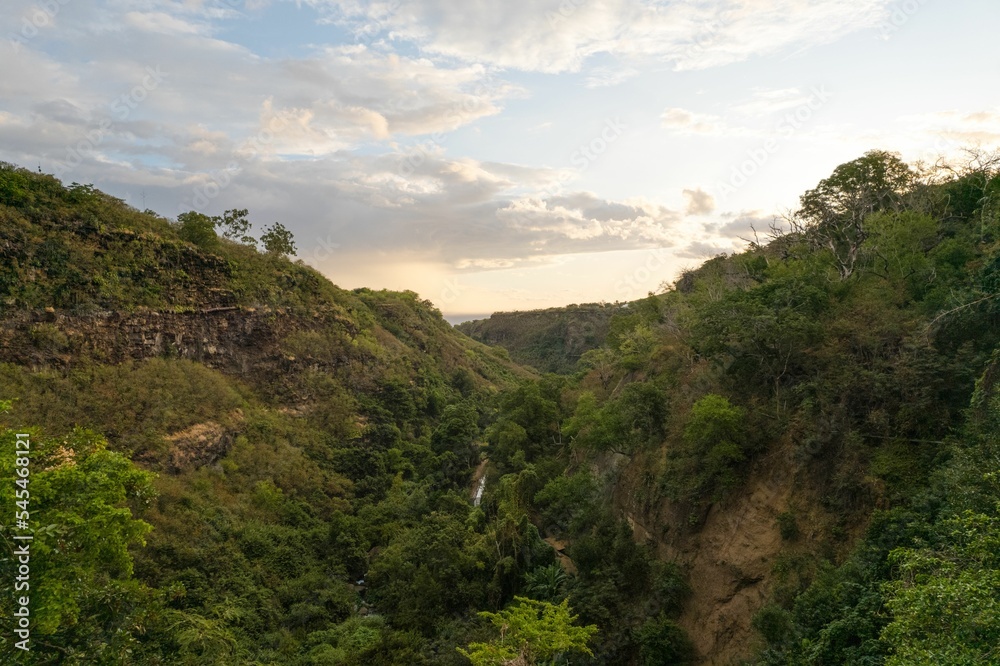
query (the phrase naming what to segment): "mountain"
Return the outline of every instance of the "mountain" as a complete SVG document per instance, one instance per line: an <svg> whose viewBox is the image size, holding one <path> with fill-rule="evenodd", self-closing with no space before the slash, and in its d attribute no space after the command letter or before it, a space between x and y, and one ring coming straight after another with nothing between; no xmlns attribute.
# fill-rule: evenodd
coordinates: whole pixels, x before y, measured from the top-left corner
<svg viewBox="0 0 1000 666"><path fill-rule="evenodd" d="M89 186L63 186L53 178L2 164L0 184L0 397L10 409L2 424L36 438L32 491L33 521L56 530L34 542L49 561L39 559L35 574L41 592L65 598L35 606L34 658L40 663L57 655L116 663L174 663L289 663L313 650L341 654L356 630L374 641L383 631L381 623L359 621L366 608L355 583L367 574L370 559L404 528L463 503L480 457L477 432L494 393L535 376L494 350L455 332L430 303L409 292L340 289L305 264L215 235L210 217L187 214L209 234L191 235L191 226L140 212ZM309 643L304 637L353 616L341 638ZM108 485L112 496L95 498L93 507L73 495L81 484ZM80 477L59 496L59 477L71 468ZM4 460L4 480L14 473L12 458ZM106 549L88 549L102 539Z"/></svg>
<svg viewBox="0 0 1000 666"><path fill-rule="evenodd" d="M1000 637L1000 490L996 471L1000 445L1000 161L984 154L946 171L919 171L888 152L874 151L843 165L802 196L800 208L764 242L682 274L668 291L622 306L598 305L499 315L454 330L429 303L410 292L343 290L288 255L292 239L271 237L258 252L243 210L212 218L189 212L175 222L133 209L99 191L5 165L0 170L0 490L5 512L33 527L30 600L25 605L9 586L0 597L5 617L30 608L32 652L5 641L0 650L24 663L190 664L733 664L992 664ZM11 552L0 553L0 576L15 581L20 565ZM471 340L461 330L510 346L509 352ZM25 531L15 523L1 528L5 540Z"/></svg>
<svg viewBox="0 0 1000 666"><path fill-rule="evenodd" d="M601 346L607 336L612 315L626 305L616 304L595 303L537 310L493 313L489 318L459 323L456 328L470 337L483 343L502 347L508 351L512 360L544 372L569 374L576 370L578 362L585 352Z"/></svg>

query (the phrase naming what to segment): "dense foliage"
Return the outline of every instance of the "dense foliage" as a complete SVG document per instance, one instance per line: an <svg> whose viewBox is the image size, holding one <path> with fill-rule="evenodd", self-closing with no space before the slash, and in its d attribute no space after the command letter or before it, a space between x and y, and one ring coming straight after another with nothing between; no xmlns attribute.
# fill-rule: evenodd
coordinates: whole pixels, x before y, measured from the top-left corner
<svg viewBox="0 0 1000 666"><path fill-rule="evenodd" d="M455 328L478 341L503 347L516 362L547 372L566 374L572 373L583 355L594 348L599 347L606 336L611 317L626 304L593 303L540 310L516 312L496 312L486 319L463 322Z"/></svg>
<svg viewBox="0 0 1000 666"><path fill-rule="evenodd" d="M574 463L556 486L564 493L629 494L629 508L665 532L653 540L676 544L679 532L698 533L712 505L738 494L753 469L791 486L794 500L775 518L784 546L772 564L770 602L754 617L762 664L991 663L998 660L996 528L998 515L995 378L1000 329L1000 180L997 157L972 150L965 165L919 170L880 150L841 166L802 197L802 207L742 253L717 257L683 276L664 293L631 304L612 318L604 344L582 355L579 374L548 399L562 412L538 410L534 422L498 420L490 451L496 465L516 467L542 452L525 445L562 442ZM583 462L610 471L605 491L588 488L577 473ZM568 522L568 500L550 501L548 490L538 496L543 513ZM544 422L549 430L527 434Z"/></svg>
<svg viewBox="0 0 1000 666"><path fill-rule="evenodd" d="M574 348L572 365L560 346L558 369L577 373L539 376L451 329L431 305L409 292L343 291L287 256L291 239L272 226L262 254L250 246L246 211L228 211L219 218L187 214L175 222L135 210L93 189L3 165L0 171L0 400L14 401L2 420L4 512L13 504L11 431L30 431L37 442L32 497L39 556L33 650L18 663L199 664L686 664L699 660L684 607L699 591L673 547L703 528L713 507L740 495L752 474L767 470L794 498L775 519L782 539L769 580L770 601L753 617L757 658L763 664L967 664L996 662L1000 636L1000 397L1000 178L987 155L946 173L914 170L889 153L873 152L841 167L803 197L801 210L764 243L686 273L667 291L610 311L603 329ZM270 347L219 334L232 363L217 362L199 347L150 346L116 362L77 331L114 313L157 312L143 324L154 330L170 311L197 319L230 308L278 338ZM473 479L485 473L487 491L477 507L471 500ZM0 554L0 573L9 577L14 563L9 549ZM0 607L8 619L15 600L5 592Z"/></svg>

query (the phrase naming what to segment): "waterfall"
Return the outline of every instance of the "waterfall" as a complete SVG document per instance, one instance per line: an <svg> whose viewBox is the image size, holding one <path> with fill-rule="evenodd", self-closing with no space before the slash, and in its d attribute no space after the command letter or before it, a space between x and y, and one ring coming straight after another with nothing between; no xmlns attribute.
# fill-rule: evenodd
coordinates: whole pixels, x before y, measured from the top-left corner
<svg viewBox="0 0 1000 666"><path fill-rule="evenodd" d="M482 497L484 493L486 485L486 476L484 473L480 478L477 485L475 493L473 502L474 506L478 507L480 505Z"/></svg>

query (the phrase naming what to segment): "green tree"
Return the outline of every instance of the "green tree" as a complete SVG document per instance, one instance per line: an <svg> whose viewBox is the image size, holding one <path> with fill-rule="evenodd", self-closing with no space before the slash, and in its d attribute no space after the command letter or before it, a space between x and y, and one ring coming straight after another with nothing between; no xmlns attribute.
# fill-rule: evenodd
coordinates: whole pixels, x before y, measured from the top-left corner
<svg viewBox="0 0 1000 666"><path fill-rule="evenodd" d="M713 488L717 491L723 491L736 483L738 465L746 459L747 436L745 423L746 413L744 409L733 405L725 397L709 393L693 405L683 432L683 439L686 446L685 456L679 467L672 469L675 483L685 491L699 495Z"/></svg>
<svg viewBox="0 0 1000 666"><path fill-rule="evenodd" d="M195 211L190 211L177 216L180 227L178 233L182 239L204 249L215 249L218 245L218 239L215 229L215 219Z"/></svg>
<svg viewBox="0 0 1000 666"><path fill-rule="evenodd" d="M592 655L588 643L598 631L595 625L580 626L576 624L577 617L570 614L568 599L557 605L517 596L514 603L498 613L482 612L480 616L490 621L501 635L489 643L471 643L468 650L458 649L477 666L503 666L509 664L522 664L526 666L555 663L555 659L576 653Z"/></svg>
<svg viewBox="0 0 1000 666"><path fill-rule="evenodd" d="M990 664L1000 662L1000 474L997 470L1000 451L1000 351L996 351L989 367L980 379L972 399L965 431L967 441L957 448L944 474L947 499L952 509L936 525L929 539L915 547L897 547L888 556L897 576L882 587L893 619L882 631L881 638L891 647L892 655L887 661L887 666L946 664Z"/></svg>
<svg viewBox="0 0 1000 666"><path fill-rule="evenodd" d="M640 657L642 666L672 666L689 663L694 653L693 647L690 640L681 628L672 620L662 614L658 617L647 620L638 630L638 638L640 645Z"/></svg>
<svg viewBox="0 0 1000 666"><path fill-rule="evenodd" d="M275 222L271 227L266 227L261 237L261 241L265 249L268 253L280 255L296 255L296 249L293 234L279 222Z"/></svg>
<svg viewBox="0 0 1000 666"><path fill-rule="evenodd" d="M491 460L504 471L517 466L516 460L531 462L540 456L553 452L561 446L559 421L560 417L559 405L549 391L543 389L543 382L528 382L502 395L500 399L501 415L487 432Z"/></svg>
<svg viewBox="0 0 1000 666"><path fill-rule="evenodd" d="M946 521L940 526L950 541L941 549L896 549L890 555L890 562L898 568L901 579L885 585L889 596L887 605L894 619L883 630L882 637L891 647L893 654L886 662L887 666L918 666L991 664L1000 661L1000 521L992 516L968 512L963 515Z"/></svg>
<svg viewBox="0 0 1000 666"><path fill-rule="evenodd" d="M585 392L580 396L573 416L564 423L563 432L576 443L592 448L611 451L625 455L631 455L644 447L661 442L665 434L664 425L668 410L665 394L651 382L635 382L625 386L619 395L598 408L593 392Z"/></svg>
<svg viewBox="0 0 1000 666"><path fill-rule="evenodd" d="M475 573L483 568L482 552L477 546L478 535L468 530L463 522L448 514L432 513L417 526L402 532L383 550L371 565L367 577L370 586L369 598L397 627L421 631L430 636L436 626L451 614L464 612L482 602L484 591L480 577Z"/></svg>
<svg viewBox="0 0 1000 666"><path fill-rule="evenodd" d="M588 350L582 355L579 361L579 366L592 370L599 380L603 389L607 390L611 381L614 376L620 361L617 353L613 350L607 347L600 347L600 348Z"/></svg>
<svg viewBox="0 0 1000 666"><path fill-rule="evenodd" d="M212 219L216 227L221 228L225 237L236 242L256 248L257 240L250 233L252 226L247 218L248 214L248 209L232 209L224 212L223 216L214 216Z"/></svg>
<svg viewBox="0 0 1000 666"><path fill-rule="evenodd" d="M431 436L431 446L435 454L440 455L448 451L454 454L457 465L448 476L450 481L457 483L466 481L470 470L478 463L480 451L475 442L479 432L477 412L468 402L449 405L445 408L439 424Z"/></svg>
<svg viewBox="0 0 1000 666"><path fill-rule="evenodd" d="M524 575L524 592L535 599L553 602L566 598L565 591L568 579L566 573L561 564L555 563L549 565L537 567Z"/></svg>
<svg viewBox="0 0 1000 666"><path fill-rule="evenodd" d="M841 279L845 280L853 274L861 249L869 234L864 220L874 212L898 209L905 195L915 183L915 173L895 154L884 151L870 151L860 158L838 166L830 176L800 198L801 207L796 215L797 223L803 225L817 245L829 249L835 258Z"/></svg>
<svg viewBox="0 0 1000 666"><path fill-rule="evenodd" d="M31 612L31 663L48 663L72 655L72 663L126 663L136 650L145 626L155 622L158 605L154 592L132 579L133 559L129 549L143 545L152 526L134 518L131 506L145 506L152 500L152 474L140 470L124 456L107 450L105 440L91 432L79 429L62 439L48 439L31 431L29 455L15 453L15 432L4 430L0 432L0 505L13 512L16 500L28 509L35 538L30 543L30 588L16 593L12 585L5 585L0 596L1 616L12 617L16 598L27 595ZM8 546L0 557L0 575L13 582L20 562L9 527L2 527L0 534ZM24 484L15 485L15 460L27 456L31 473ZM11 640L0 644L0 653L15 654Z"/></svg>

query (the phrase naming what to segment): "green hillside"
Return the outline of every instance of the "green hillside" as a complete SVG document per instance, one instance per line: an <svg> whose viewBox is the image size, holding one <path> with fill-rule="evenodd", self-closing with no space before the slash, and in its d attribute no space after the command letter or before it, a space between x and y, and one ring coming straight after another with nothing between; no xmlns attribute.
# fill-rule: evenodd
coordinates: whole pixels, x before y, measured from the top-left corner
<svg viewBox="0 0 1000 666"><path fill-rule="evenodd" d="M433 599L414 625L388 625L365 604L391 592L391 578L360 586L378 553L413 530L458 528L459 542L484 538L482 528L466 533L469 484L480 457L478 432L496 392L533 376L498 352L455 333L431 304L408 292L338 289L314 270L277 252L258 252L245 240L203 236L191 242L184 226L138 210L87 186L64 187L52 178L4 164L0 176L0 399L10 401L3 425L33 434L32 521L51 530L37 537L35 645L26 663L269 663L395 663L413 651L413 664L429 658L436 623L470 607L499 608L500 582L477 581L451 598ZM491 572L498 556L480 548L463 566ZM13 432L4 432L4 480L13 478ZM13 610L14 590L4 585L3 613ZM13 509L14 485L3 484L4 507ZM7 556L1 569L12 576L15 561Z"/></svg>
<svg viewBox="0 0 1000 666"><path fill-rule="evenodd" d="M238 210L215 219L188 213L178 223L138 211L96 190L5 165L0 170L0 485L4 542L12 544L17 497L16 432L31 435L32 652L18 651L11 633L2 633L4 661L29 664L445 664L485 666L545 664L997 664L1000 641L1000 238L1000 161L983 154L949 170L919 171L878 150L843 165L802 197L801 208L765 242L685 273L668 292L629 304L502 316L462 328L512 346L510 357L565 374L537 374L448 326L433 306L413 293L339 289L309 267L289 259L287 243L257 251ZM18 565L11 547L0 554L0 576L14 581ZM4 585L0 615L12 624L18 596ZM481 504L472 500L482 474L486 485Z"/></svg>
<svg viewBox="0 0 1000 666"><path fill-rule="evenodd" d="M568 374L574 372L580 359L585 353L602 345L608 333L611 318L622 306L618 304L594 303L539 310L495 313L486 319L464 322L455 326L458 330L478 341L506 349L514 361L541 371Z"/></svg>

